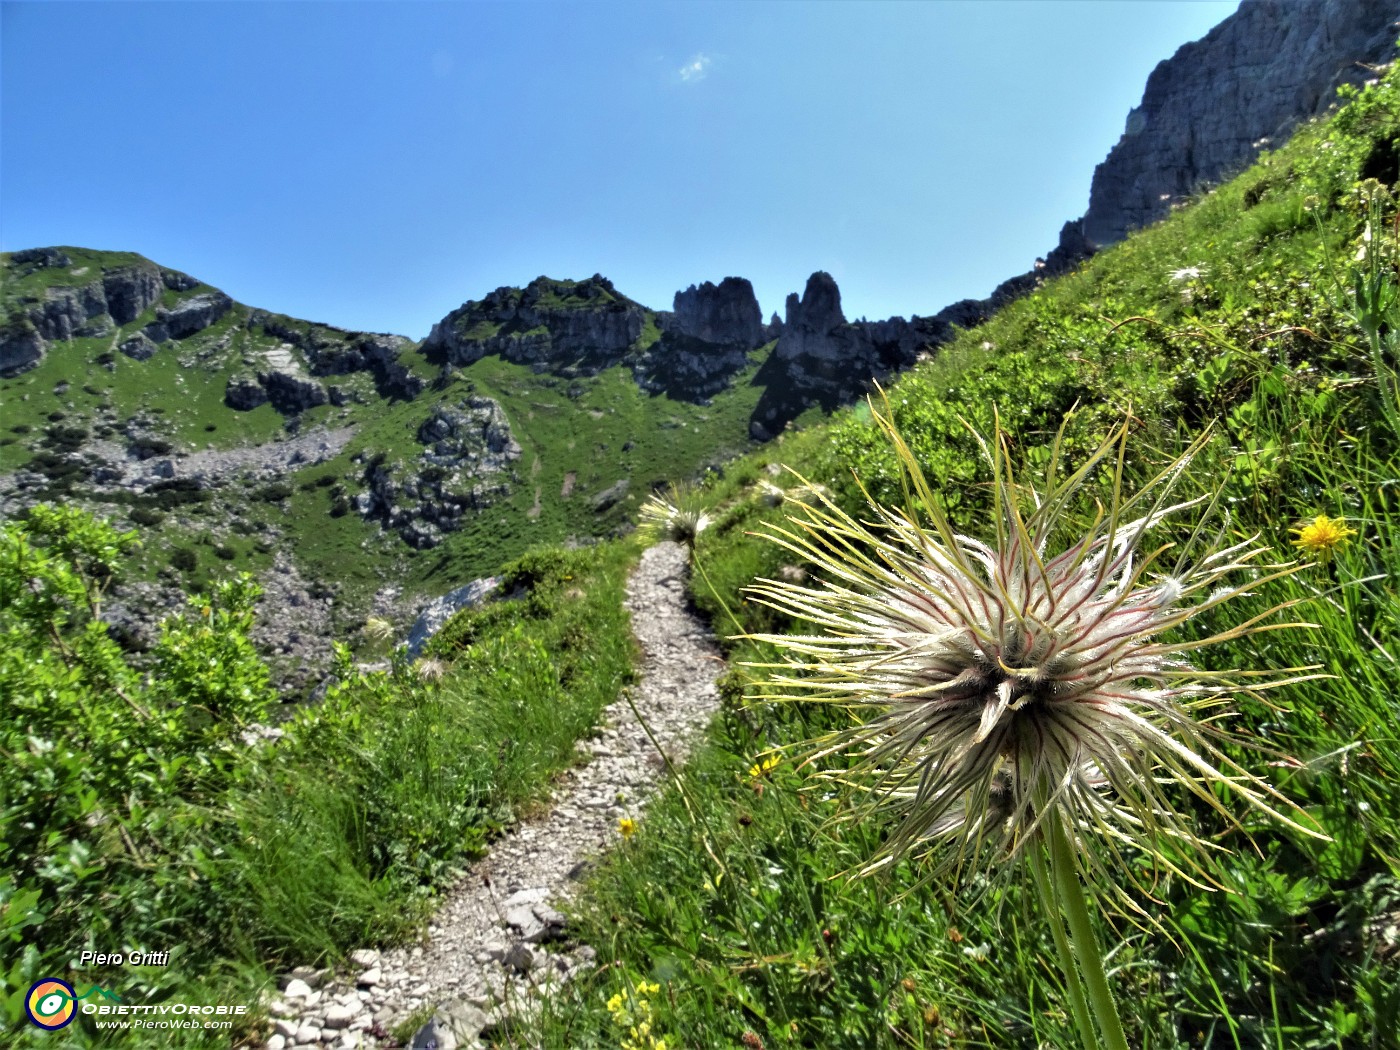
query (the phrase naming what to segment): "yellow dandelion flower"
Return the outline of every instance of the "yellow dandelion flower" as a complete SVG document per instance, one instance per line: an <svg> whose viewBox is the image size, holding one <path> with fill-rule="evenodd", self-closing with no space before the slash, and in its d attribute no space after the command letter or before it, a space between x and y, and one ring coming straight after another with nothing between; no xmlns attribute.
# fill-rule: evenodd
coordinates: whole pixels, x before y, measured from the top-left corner
<svg viewBox="0 0 1400 1050"><path fill-rule="evenodd" d="M778 767L781 763L781 757L774 755L770 755L749 768L749 777L757 777L766 775Z"/></svg>
<svg viewBox="0 0 1400 1050"><path fill-rule="evenodd" d="M1312 522L1290 529L1298 536L1292 542L1295 547L1314 557L1321 564L1329 561L1337 549L1343 546L1350 537L1357 535L1356 531L1347 526L1344 519L1331 519L1319 513Z"/></svg>
<svg viewBox="0 0 1400 1050"><path fill-rule="evenodd" d="M631 817L623 817L618 820L618 829L624 839L629 838L637 831L637 823Z"/></svg>

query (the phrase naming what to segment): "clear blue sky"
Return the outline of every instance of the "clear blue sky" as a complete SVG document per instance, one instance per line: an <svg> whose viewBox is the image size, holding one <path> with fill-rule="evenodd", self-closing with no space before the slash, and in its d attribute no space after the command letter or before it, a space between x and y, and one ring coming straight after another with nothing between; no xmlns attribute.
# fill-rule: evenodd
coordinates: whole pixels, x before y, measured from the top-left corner
<svg viewBox="0 0 1400 1050"><path fill-rule="evenodd" d="M929 314L960 297L981 296L1055 245L1061 223L1084 213L1093 168L1116 142L1153 66L1233 12L1232 2L1132 2L750 3L5 3L0 6L0 248L61 244L135 251L221 287L245 303L346 327L424 336L433 322L466 299L538 276L608 275L626 295L664 309L678 287L735 274L752 279L766 316L818 268L836 276L848 317Z"/></svg>

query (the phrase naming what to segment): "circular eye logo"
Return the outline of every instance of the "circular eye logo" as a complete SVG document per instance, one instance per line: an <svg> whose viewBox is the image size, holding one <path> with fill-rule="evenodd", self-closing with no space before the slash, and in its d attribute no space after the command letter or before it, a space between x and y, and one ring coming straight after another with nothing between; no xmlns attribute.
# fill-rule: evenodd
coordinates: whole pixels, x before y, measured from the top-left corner
<svg viewBox="0 0 1400 1050"><path fill-rule="evenodd" d="M71 985L59 979L47 978L35 983L30 989L25 1000L25 1008L29 1019L34 1025L47 1030L57 1030L65 1027L72 1022L75 1014L76 993Z"/></svg>

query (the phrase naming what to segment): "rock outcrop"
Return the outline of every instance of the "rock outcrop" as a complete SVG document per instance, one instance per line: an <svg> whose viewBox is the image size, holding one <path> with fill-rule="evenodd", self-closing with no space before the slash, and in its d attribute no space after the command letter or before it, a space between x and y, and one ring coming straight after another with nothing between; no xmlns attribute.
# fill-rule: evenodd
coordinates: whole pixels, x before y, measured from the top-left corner
<svg viewBox="0 0 1400 1050"><path fill-rule="evenodd" d="M106 303L100 279L81 286L51 288L46 290L42 300L28 310L28 317L40 336L47 341L65 341L73 338L89 319L105 312Z"/></svg>
<svg viewBox="0 0 1400 1050"><path fill-rule="evenodd" d="M60 249L51 247L27 249L11 253L11 264L22 269L27 274L39 269L52 268L67 268L71 266L71 258Z"/></svg>
<svg viewBox="0 0 1400 1050"><path fill-rule="evenodd" d="M324 385L306 376L299 368L283 365L259 373L258 380L274 408L283 415L295 415L308 409L328 403L329 395ZM226 389L226 402L229 393Z"/></svg>
<svg viewBox="0 0 1400 1050"><path fill-rule="evenodd" d="M662 336L637 359L632 369L641 389L683 400L704 401L730 385L734 376L748 365L748 354L770 341L752 285L746 278L725 277L718 286L708 281L675 293L672 312L657 313L656 320Z"/></svg>
<svg viewBox="0 0 1400 1050"><path fill-rule="evenodd" d="M233 304L232 300L222 292L212 292L191 297L182 301L171 310L157 309L157 320L143 329L154 342L160 343L168 339L183 339L202 331L219 321Z"/></svg>
<svg viewBox="0 0 1400 1050"><path fill-rule="evenodd" d="M132 322L153 305L158 302L165 287L165 283L161 271L153 267L133 266L105 272L102 281L106 312L115 324L122 325Z"/></svg>
<svg viewBox="0 0 1400 1050"><path fill-rule="evenodd" d="M522 451L512 436L507 419L499 404L490 398L469 396L455 405L438 405L420 426L417 440L426 447L415 463L390 463L382 453L367 458L364 465L364 490L353 498L352 505L359 514L397 531L406 542L419 550L437 546L446 532L457 528L465 511L482 509L510 493L511 467Z"/></svg>
<svg viewBox="0 0 1400 1050"><path fill-rule="evenodd" d="M706 343L748 350L758 347L766 341L761 312L750 281L742 277L726 277L717 285L707 281L699 285L692 285L674 295L672 313L659 317L663 330Z"/></svg>
<svg viewBox="0 0 1400 1050"><path fill-rule="evenodd" d="M118 349L127 356L135 360L144 361L155 355L158 349L157 344L150 339L143 330L134 334L119 344Z"/></svg>
<svg viewBox="0 0 1400 1050"><path fill-rule="evenodd" d="M590 375L620 363L642 334L647 312L641 305L618 293L611 282L599 274L578 282L539 277L524 288L500 287L480 301L468 301L434 326L422 349L432 360L464 366L491 355L544 372L572 377Z"/></svg>
<svg viewBox="0 0 1400 1050"><path fill-rule="evenodd" d="M0 376L9 377L23 372L34 366L42 359L45 348L45 341L31 321L26 316L12 319L0 328Z"/></svg>
<svg viewBox="0 0 1400 1050"><path fill-rule="evenodd" d="M315 376L345 375L361 372L370 374L381 397L409 400L421 393L425 383L399 360L401 353L412 345L410 340L398 335L355 332L329 325L300 322L284 316L259 312L252 313L248 324L284 341L288 348L299 350L306 359Z"/></svg>
<svg viewBox="0 0 1400 1050"><path fill-rule="evenodd" d="M241 411L249 411L269 402L269 395L267 390L255 375L237 374L229 379L225 392L225 403L231 408Z"/></svg>
<svg viewBox="0 0 1400 1050"><path fill-rule="evenodd" d="M1345 82L1355 84L1375 75L1372 65L1393 59L1400 18L1400 0L1245 0L1236 12L1198 41L1186 44L1150 74L1141 104L1129 113L1124 134L1094 174L1088 210L1082 221L1082 235L1091 247L1100 247L1121 240L1128 231L1163 218L1172 203L1251 164L1260 150L1281 142L1300 121L1322 112L1335 101L1336 88Z"/></svg>

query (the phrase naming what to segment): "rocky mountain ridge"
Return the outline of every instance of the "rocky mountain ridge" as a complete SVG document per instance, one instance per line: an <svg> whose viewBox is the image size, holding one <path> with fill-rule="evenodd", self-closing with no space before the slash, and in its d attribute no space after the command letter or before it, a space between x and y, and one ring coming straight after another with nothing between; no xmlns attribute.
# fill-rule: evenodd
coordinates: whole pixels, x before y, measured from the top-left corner
<svg viewBox="0 0 1400 1050"><path fill-rule="evenodd" d="M165 517L176 534L199 530L220 559L271 551L289 535L312 536L319 526L278 524L248 510L250 497L291 516L345 517L370 527L338 541L372 551L380 535L409 553L476 542L488 548L519 519L554 523L539 538L599 535L625 525L627 512L666 472L723 460L711 417L741 403L749 418L735 433L767 441L805 410L850 402L1037 285L1166 210L1181 195L1248 162L1272 137L1327 105L1335 85L1371 75L1364 63L1388 58L1400 0L1311 0L1289 5L1246 2L1218 28L1157 67L1120 143L1096 172L1089 213L1063 227L1058 247L1030 271L1004 282L986 300L965 300L925 317L848 321L833 277L817 270L766 324L750 281L733 275L678 290L669 310L653 310L626 296L601 274L580 281L540 277L522 287L501 287L448 313L420 346L403 336L352 331L244 306L215 287L136 255L63 247L35 248L0 257L0 399L9 432L0 439L0 513L16 513L40 499L78 499L123 510L146 529ZM521 382L504 365L527 370L539 381ZM301 429L318 436L305 450L296 441ZM174 549L183 564L198 560L187 546Z"/></svg>

